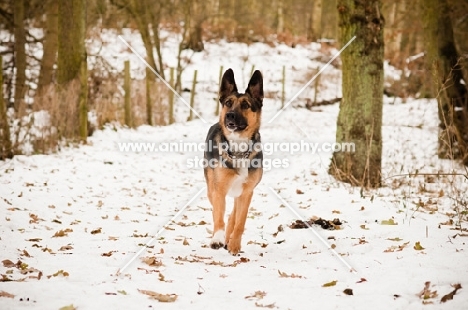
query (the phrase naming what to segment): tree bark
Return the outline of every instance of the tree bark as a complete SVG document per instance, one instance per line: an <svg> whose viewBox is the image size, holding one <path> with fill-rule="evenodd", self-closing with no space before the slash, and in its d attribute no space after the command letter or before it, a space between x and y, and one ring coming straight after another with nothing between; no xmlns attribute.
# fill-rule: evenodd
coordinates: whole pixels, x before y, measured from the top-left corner
<svg viewBox="0 0 468 310"><path fill-rule="evenodd" d="M12 158L13 154L11 138L10 133L10 126L8 121L8 117L6 111L6 107L4 99L3 88L3 62L1 54L0 57L0 160L4 160L6 158Z"/></svg>
<svg viewBox="0 0 468 310"><path fill-rule="evenodd" d="M26 39L26 33L24 23L25 15L25 11L24 0L13 0L14 6L14 33L15 39L14 46L14 50L16 73L15 82L14 105L15 111L19 111L23 103L26 89L26 53L25 49Z"/></svg>
<svg viewBox="0 0 468 310"><path fill-rule="evenodd" d="M341 53L342 65L342 80L343 98L340 104L340 110L337 123L336 143L355 143L355 152L334 152L329 170L337 179L357 185L368 187L378 187L381 183L381 163L382 141L381 130L382 120L383 84L383 59L384 47L383 34L384 20L381 14L381 2L377 0L339 0L338 5L340 32L339 36L341 44L345 44L355 35L356 39Z"/></svg>
<svg viewBox="0 0 468 310"><path fill-rule="evenodd" d="M321 32L322 30L321 36L322 38L331 39L337 39L338 17L336 7L337 9L337 0L329 0L322 2Z"/></svg>
<svg viewBox="0 0 468 310"><path fill-rule="evenodd" d="M322 37L322 0L314 0L312 6L312 11L310 19L310 27L308 33L308 40L312 41L316 41Z"/></svg>
<svg viewBox="0 0 468 310"><path fill-rule="evenodd" d="M463 82L463 74L458 53L455 45L449 5L446 0L427 0L422 4L425 39L427 54L427 63L428 69L432 71L434 89L433 90L438 102L439 126L439 136L438 155L440 158L461 159L464 164L468 166L468 113L467 109L468 105L467 90L466 86Z"/></svg>
<svg viewBox="0 0 468 310"><path fill-rule="evenodd" d="M41 63L40 73L38 83L38 89L40 93L41 88L52 83L53 81L53 67L56 61L57 52L58 48L58 0L52 0L47 3L46 24L45 35L43 45L43 55Z"/></svg>
<svg viewBox="0 0 468 310"><path fill-rule="evenodd" d="M69 138L78 137L85 141L87 137L87 77L85 39L86 11L86 0L59 0L58 33L58 57L57 80L60 90L60 110L59 117L65 117L64 125L59 130L62 135Z"/></svg>

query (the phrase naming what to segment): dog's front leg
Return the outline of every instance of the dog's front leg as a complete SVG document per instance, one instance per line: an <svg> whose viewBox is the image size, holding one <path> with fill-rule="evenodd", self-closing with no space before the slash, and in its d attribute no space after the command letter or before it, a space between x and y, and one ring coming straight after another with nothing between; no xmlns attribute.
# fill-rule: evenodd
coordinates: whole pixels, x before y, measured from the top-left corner
<svg viewBox="0 0 468 310"><path fill-rule="evenodd" d="M210 201L212 205L212 211L214 226L212 239L210 245L214 249L218 249L225 246L225 225L224 221L225 209L226 202L225 199L225 195L219 193L215 191L209 197Z"/></svg>
<svg viewBox="0 0 468 310"><path fill-rule="evenodd" d="M240 197L235 198L235 211L230 217L234 216L233 220L230 219L230 224L232 223L234 227L229 227L230 234L228 237L229 243L228 241L227 247L228 251L233 255L237 255L241 249L241 242L243 231L244 233L245 223L247 218L249 206L253 195L253 191L244 190Z"/></svg>

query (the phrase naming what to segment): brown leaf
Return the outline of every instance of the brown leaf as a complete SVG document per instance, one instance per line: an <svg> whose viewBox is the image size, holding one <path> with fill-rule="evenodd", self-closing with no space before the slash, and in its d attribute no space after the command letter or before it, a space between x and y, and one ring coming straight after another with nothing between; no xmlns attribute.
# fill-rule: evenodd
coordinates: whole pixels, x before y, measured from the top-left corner
<svg viewBox="0 0 468 310"><path fill-rule="evenodd" d="M142 260L145 263L150 266L159 267L163 265L162 261L157 259L157 258L153 256L154 257L143 257Z"/></svg>
<svg viewBox="0 0 468 310"><path fill-rule="evenodd" d="M0 291L0 297L13 298L16 296L5 291Z"/></svg>
<svg viewBox="0 0 468 310"><path fill-rule="evenodd" d="M112 256L112 255L114 251L110 251L108 252L102 253L101 256L108 257Z"/></svg>
<svg viewBox="0 0 468 310"><path fill-rule="evenodd" d="M47 278L56 277L60 275L62 275L64 277L68 277L69 275L69 273L63 270L60 270L55 273L51 275L47 276Z"/></svg>
<svg viewBox="0 0 468 310"><path fill-rule="evenodd" d="M262 291L257 291L252 294L244 297L246 298L244 299L252 299L256 298L257 299L262 299L265 295L266 297L266 292Z"/></svg>
<svg viewBox="0 0 468 310"><path fill-rule="evenodd" d="M20 256L31 257L31 255L24 249L20 255Z"/></svg>
<svg viewBox="0 0 468 310"><path fill-rule="evenodd" d="M437 291L431 291L430 289L431 283L430 281L426 281L425 284L424 288L418 295L422 300L423 298L423 303L426 304L428 303L428 299L434 298L438 296Z"/></svg>
<svg viewBox="0 0 468 310"><path fill-rule="evenodd" d="M302 190L298 189L296 189L296 194L304 194L304 192Z"/></svg>
<svg viewBox="0 0 468 310"><path fill-rule="evenodd" d="M72 305L65 306L60 308L59 310L76 310L77 308L71 304Z"/></svg>
<svg viewBox="0 0 468 310"><path fill-rule="evenodd" d="M462 288L461 284L458 283L451 286L455 289L453 291L448 294L443 296L441 299L441 303L443 303L449 300L452 300L454 296L457 292L458 290Z"/></svg>
<svg viewBox="0 0 468 310"><path fill-rule="evenodd" d="M257 307L266 308L275 308L275 303L269 304L261 304L257 302L255 302L255 306Z"/></svg>
<svg viewBox="0 0 468 310"><path fill-rule="evenodd" d="M297 275L293 273L289 275L289 274L286 273L279 270L278 271L278 272L280 276L280 277L287 278L304 278L300 275Z"/></svg>
<svg viewBox="0 0 468 310"><path fill-rule="evenodd" d="M68 235L69 232L73 232L73 230L69 228L66 229L57 231L53 236L54 237L61 237L68 236Z"/></svg>
<svg viewBox="0 0 468 310"><path fill-rule="evenodd" d="M353 290L348 288L344 290L343 293L347 295L353 295Z"/></svg>
<svg viewBox="0 0 468 310"><path fill-rule="evenodd" d="M175 302L178 296L179 295L173 294L163 294L148 290L142 290L138 289L139 292L143 294L147 295L152 299L159 300L157 301L164 302Z"/></svg>
<svg viewBox="0 0 468 310"><path fill-rule="evenodd" d="M16 266L17 265L10 260L7 259L2 261L4 267L9 268Z"/></svg>
<svg viewBox="0 0 468 310"><path fill-rule="evenodd" d="M59 250L60 251L66 251L71 250L74 248L70 245L64 245L66 246L62 246Z"/></svg>
<svg viewBox="0 0 468 310"><path fill-rule="evenodd" d="M335 280L330 282L329 282L322 285L322 287L331 287L336 285L337 283L337 281Z"/></svg>
<svg viewBox="0 0 468 310"><path fill-rule="evenodd" d="M184 238L183 243L184 246L186 246L190 245L186 238Z"/></svg>
<svg viewBox="0 0 468 310"><path fill-rule="evenodd" d="M39 238L31 238L33 239L28 239L25 241L35 242L39 242L43 239Z"/></svg>
<svg viewBox="0 0 468 310"><path fill-rule="evenodd" d="M92 229L91 234L97 234L101 233L101 228L98 228L93 230Z"/></svg>

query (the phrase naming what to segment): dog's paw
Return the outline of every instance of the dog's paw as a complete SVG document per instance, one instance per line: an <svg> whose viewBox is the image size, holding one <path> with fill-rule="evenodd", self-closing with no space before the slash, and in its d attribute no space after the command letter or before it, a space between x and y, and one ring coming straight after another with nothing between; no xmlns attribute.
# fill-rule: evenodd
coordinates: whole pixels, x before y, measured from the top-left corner
<svg viewBox="0 0 468 310"><path fill-rule="evenodd" d="M241 250L241 240L239 239L230 239L229 243L227 245L227 249L231 255L232 255L236 256Z"/></svg>
<svg viewBox="0 0 468 310"><path fill-rule="evenodd" d="M211 241L210 246L213 249L217 249L221 248L225 246L224 239L225 241L225 234L224 230L220 230L215 233L214 234Z"/></svg>

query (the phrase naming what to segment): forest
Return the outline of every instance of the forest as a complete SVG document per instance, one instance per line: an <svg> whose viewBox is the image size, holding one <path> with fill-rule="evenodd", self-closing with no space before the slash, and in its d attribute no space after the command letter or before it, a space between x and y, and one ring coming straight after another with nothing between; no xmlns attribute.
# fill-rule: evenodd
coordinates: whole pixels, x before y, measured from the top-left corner
<svg viewBox="0 0 468 310"><path fill-rule="evenodd" d="M0 309L27 309L169 308L173 302L178 309L309 309L313 308L406 309L463 309L468 299L468 266L466 242L468 223L468 0L3 0L0 7ZM210 247L213 217L203 170L203 144L210 126L221 119L222 76L231 68L240 91L249 90L251 77L262 78L261 136L263 147L263 176L253 194L242 239L242 249L234 255ZM235 200L226 198L227 214Z"/></svg>

